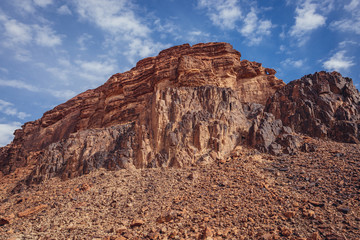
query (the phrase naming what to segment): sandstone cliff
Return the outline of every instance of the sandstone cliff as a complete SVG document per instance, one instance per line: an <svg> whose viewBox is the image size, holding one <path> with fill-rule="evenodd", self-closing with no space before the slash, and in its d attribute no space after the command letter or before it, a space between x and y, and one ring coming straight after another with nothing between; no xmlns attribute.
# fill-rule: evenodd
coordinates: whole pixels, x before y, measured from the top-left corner
<svg viewBox="0 0 360 240"><path fill-rule="evenodd" d="M5 175L17 168L28 165L35 167L27 182L36 182L56 175L69 178L87 173L95 168L104 167L110 169L119 168L169 166L178 167L195 164L204 164L225 156L237 145L246 139L253 119L261 110L254 115L253 109L261 109L271 95L285 84L274 76L275 70L263 67L258 63L240 59L240 53L233 49L231 45L224 43L208 43L191 46L187 44L170 48L161 52L156 56L139 61L135 67L127 72L113 75L105 84L96 89L87 91L45 113L42 118L25 124L21 129L16 131L13 143L0 149L0 168ZM257 104L263 104L258 107L253 107Z"/></svg>
<svg viewBox="0 0 360 240"><path fill-rule="evenodd" d="M331 73L321 72L306 76L287 85L275 77L276 70L263 67L258 63L240 59L241 54L226 43L208 43L191 46L187 44L163 50L158 56L144 59L128 72L113 75L105 84L95 89L87 91L45 113L41 119L27 123L19 130L15 131L15 137L12 143L0 149L0 169L3 174L8 174L20 167L25 167L32 172L26 178L27 184L36 183L55 176L65 179L83 175L101 167L112 170L123 168L179 167L208 164L225 158L239 145L249 145L261 151L277 155L286 154L296 154L299 148L305 151L311 150L311 146L303 144L301 134L344 142L358 143L360 138L359 93L349 78L345 78L335 72ZM21 183L15 191L20 190Z"/></svg>

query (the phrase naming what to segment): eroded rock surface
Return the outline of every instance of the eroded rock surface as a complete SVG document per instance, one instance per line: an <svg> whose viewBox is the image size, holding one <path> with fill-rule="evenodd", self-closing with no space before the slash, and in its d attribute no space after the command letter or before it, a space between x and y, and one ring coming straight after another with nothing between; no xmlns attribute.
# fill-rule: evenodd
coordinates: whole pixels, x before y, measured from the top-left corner
<svg viewBox="0 0 360 240"><path fill-rule="evenodd" d="M275 70L262 67L260 63L239 60L241 54L226 43L208 43L191 46L187 44L170 48L160 52L158 56L144 59L138 62L134 68L127 72L113 75L105 84L95 89L87 91L45 113L42 118L25 124L21 129L16 131L13 142L0 150L0 169L5 175L20 167L33 165L34 169L28 181L32 182L59 175L64 178L73 177L89 172L92 168L104 167L110 169L126 167L134 167L138 168L164 166L180 167L195 164L205 164L228 154L247 134L253 119L243 111L243 107L250 102L264 105L267 98L285 84L274 76Z"/></svg>
<svg viewBox="0 0 360 240"><path fill-rule="evenodd" d="M342 142L359 143L359 124L360 117L359 113L360 107L359 103L360 99L360 93L353 84L351 78L342 77L339 73L335 72L329 73L323 72L307 75L300 79L291 82L276 92L268 101L266 105L265 111L273 114L276 119L281 119L284 125L289 126L297 132L306 134L313 137L327 138Z"/></svg>

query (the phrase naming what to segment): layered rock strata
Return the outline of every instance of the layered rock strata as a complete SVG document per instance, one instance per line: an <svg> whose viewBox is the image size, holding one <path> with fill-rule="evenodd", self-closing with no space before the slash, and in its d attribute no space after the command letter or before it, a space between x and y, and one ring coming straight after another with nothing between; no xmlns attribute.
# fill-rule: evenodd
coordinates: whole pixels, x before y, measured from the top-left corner
<svg viewBox="0 0 360 240"><path fill-rule="evenodd" d="M321 72L306 76L287 85L275 77L276 70L263 67L258 63L240 59L240 53L233 49L231 45L224 43L208 43L191 46L187 44L161 51L158 56L147 58L138 62L134 68L127 72L113 75L105 84L95 89L87 91L45 113L41 119L27 123L19 130L15 131L15 137L12 143L0 149L0 169L3 174L8 174L17 168L26 166L33 171L26 178L26 184L36 183L55 176L67 179L86 174L97 168L115 169L122 168L170 167L182 167L192 165L206 165L218 159L223 159L239 145L246 144L271 154L296 154L297 150L312 151L313 147L302 143L300 134L346 142L359 143L359 107L360 96L351 79L342 77L339 73ZM14 191L21 190L21 183Z"/></svg>
<svg viewBox="0 0 360 240"><path fill-rule="evenodd" d="M98 88L87 91L45 113L42 118L25 124L21 129L16 131L13 142L0 150L0 168L3 173L7 174L17 168L29 165L36 166L27 181L35 182L54 176L60 176L64 178L74 177L89 172L92 168L104 167L110 169L129 167L141 168L145 167L168 166L178 167L194 164L202 164L224 156L247 137L254 116L244 110L249 103L264 104L271 95L285 84L274 76L275 70L262 67L260 63L240 60L240 53L233 49L231 45L224 43L208 43L191 46L187 44L161 51L158 56L147 58L138 62L134 68L127 72L113 75L106 83Z"/></svg>

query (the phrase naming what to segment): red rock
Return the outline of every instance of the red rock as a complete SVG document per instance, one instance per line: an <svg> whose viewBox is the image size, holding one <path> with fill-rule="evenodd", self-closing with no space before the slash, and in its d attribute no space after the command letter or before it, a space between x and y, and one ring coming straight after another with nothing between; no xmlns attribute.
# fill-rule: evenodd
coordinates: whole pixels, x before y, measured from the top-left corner
<svg viewBox="0 0 360 240"><path fill-rule="evenodd" d="M134 68L126 72L113 75L105 84L95 89L86 91L45 113L41 119L27 123L20 129L15 132L15 138L11 144L0 149L0 169L5 175L26 164L33 164L37 166L27 179L27 184L40 182L45 179L58 176L64 179L71 178L87 173L98 167L103 167L107 169L155 167L163 166L180 167L197 163L201 165L211 163L214 157L221 159L235 147L240 129L243 133L249 130L250 121L241 108L244 103L254 103L265 104L267 98L284 85L283 81L276 79L274 70L266 69L259 63L240 60L241 54L226 43L208 43L191 46L186 44L161 51L158 56L144 59L138 62ZM215 151L211 156L203 153ZM197 151L189 147L189 144L196 147ZM186 139L183 143L183 136L186 132Z"/></svg>
<svg viewBox="0 0 360 240"><path fill-rule="evenodd" d="M284 212L283 214L286 218L290 218L294 217L296 213L294 212L296 211L286 211L288 212Z"/></svg>
<svg viewBox="0 0 360 240"><path fill-rule="evenodd" d="M140 219L135 219L131 222L130 227L132 228L140 226L144 224L144 221Z"/></svg>
<svg viewBox="0 0 360 240"><path fill-rule="evenodd" d="M323 72L313 74L307 75L300 79L291 82L284 87L278 90L267 102L265 111L273 114L276 119L281 119L284 125L289 126L297 132L307 134L314 137L327 138L342 142L359 143L359 130L356 123L359 119L359 108L360 95L350 78L342 77L340 73L334 72L331 73Z"/></svg>
<svg viewBox="0 0 360 240"><path fill-rule="evenodd" d="M48 207L48 205L42 204L40 205L35 207L29 208L22 212L20 212L16 215L20 218L25 217L36 214L42 211Z"/></svg>
<svg viewBox="0 0 360 240"><path fill-rule="evenodd" d="M10 223L9 219L5 218L1 218L0 216L0 226L2 226L6 225Z"/></svg>

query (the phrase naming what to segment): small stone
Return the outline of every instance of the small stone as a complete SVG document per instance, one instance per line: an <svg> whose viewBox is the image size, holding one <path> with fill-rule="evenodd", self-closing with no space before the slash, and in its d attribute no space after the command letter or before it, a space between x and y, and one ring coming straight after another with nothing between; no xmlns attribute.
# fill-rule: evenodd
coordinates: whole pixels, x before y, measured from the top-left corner
<svg viewBox="0 0 360 240"><path fill-rule="evenodd" d="M0 218L0 226L3 226L10 223L10 221L8 219L4 218Z"/></svg>
<svg viewBox="0 0 360 240"><path fill-rule="evenodd" d="M157 223L162 223L169 222L174 219L175 214L174 214L170 212L168 213L166 213L159 216L156 220Z"/></svg>
<svg viewBox="0 0 360 240"><path fill-rule="evenodd" d="M315 216L315 212L312 210L306 210L308 211L304 211L304 216L311 218L314 218Z"/></svg>
<svg viewBox="0 0 360 240"><path fill-rule="evenodd" d="M149 239L154 240L159 239L160 236L158 232L155 232L151 233L148 235Z"/></svg>
<svg viewBox="0 0 360 240"><path fill-rule="evenodd" d="M345 214L349 213L350 212L350 208L346 207L339 207L338 210L339 211Z"/></svg>
<svg viewBox="0 0 360 240"><path fill-rule="evenodd" d="M126 240L126 238L122 236L115 236L110 238L112 240Z"/></svg>
<svg viewBox="0 0 360 240"><path fill-rule="evenodd" d="M325 204L321 202L313 201L309 200L309 203L313 205L313 206L320 207L324 207L325 205Z"/></svg>
<svg viewBox="0 0 360 240"><path fill-rule="evenodd" d="M203 221L205 222L209 222L210 220L210 218L206 216L207 217L204 217Z"/></svg>
<svg viewBox="0 0 360 240"><path fill-rule="evenodd" d="M260 239L265 240L271 240L275 239L275 238L274 234L266 233L262 235Z"/></svg>
<svg viewBox="0 0 360 240"><path fill-rule="evenodd" d="M312 235L307 239L310 240L321 240L321 237L318 232L316 232L312 233Z"/></svg>
<svg viewBox="0 0 360 240"><path fill-rule="evenodd" d="M82 184L81 185L79 188L81 191L87 191L92 187L88 184L86 183Z"/></svg>
<svg viewBox="0 0 360 240"><path fill-rule="evenodd" d="M167 232L167 230L166 226L164 226L160 229L160 233L164 233L163 234Z"/></svg>
<svg viewBox="0 0 360 240"><path fill-rule="evenodd" d="M208 239L212 237L213 237L213 232L211 228L207 227L206 227L203 232L202 237L202 239Z"/></svg>
<svg viewBox="0 0 360 240"><path fill-rule="evenodd" d="M282 228L281 229L281 235L286 236L284 237L288 237L292 234L292 230L285 227L284 227Z"/></svg>
<svg viewBox="0 0 360 240"><path fill-rule="evenodd" d="M22 212L20 212L17 214L19 218L26 217L37 213L42 211L43 210L49 206L47 205L43 204L32 208L28 208L28 209Z"/></svg>
<svg viewBox="0 0 360 240"><path fill-rule="evenodd" d="M131 222L130 227L132 228L140 226L144 224L144 221L140 219L135 219Z"/></svg>
<svg viewBox="0 0 360 240"><path fill-rule="evenodd" d="M295 216L295 211L288 211L282 214L284 215L284 216L289 219Z"/></svg>
<svg viewBox="0 0 360 240"><path fill-rule="evenodd" d="M199 176L199 173L197 172L193 172L189 174L187 178L190 180L197 180Z"/></svg>
<svg viewBox="0 0 360 240"><path fill-rule="evenodd" d="M117 228L116 232L117 234L121 234L127 230L128 229L124 226L119 226L121 227Z"/></svg>

